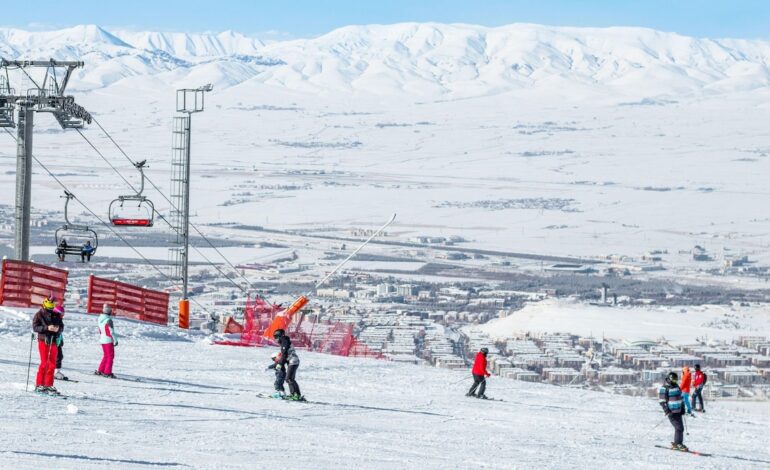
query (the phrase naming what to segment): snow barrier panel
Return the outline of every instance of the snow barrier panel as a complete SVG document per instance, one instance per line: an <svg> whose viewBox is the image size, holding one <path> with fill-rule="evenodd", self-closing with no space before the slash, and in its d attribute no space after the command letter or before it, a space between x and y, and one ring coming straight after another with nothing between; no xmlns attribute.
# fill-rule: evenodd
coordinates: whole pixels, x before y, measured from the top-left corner
<svg viewBox="0 0 770 470"><path fill-rule="evenodd" d="M110 304L115 315L136 320L164 325L168 324L168 316L169 294L165 292L151 290L125 283L101 278L92 275L89 277L88 290L87 313L102 313L103 304Z"/></svg>
<svg viewBox="0 0 770 470"><path fill-rule="evenodd" d="M64 297L68 280L68 271L30 262L4 259L2 263L2 280L0 284L0 305L20 307L38 307L47 296L53 295L61 301Z"/></svg>

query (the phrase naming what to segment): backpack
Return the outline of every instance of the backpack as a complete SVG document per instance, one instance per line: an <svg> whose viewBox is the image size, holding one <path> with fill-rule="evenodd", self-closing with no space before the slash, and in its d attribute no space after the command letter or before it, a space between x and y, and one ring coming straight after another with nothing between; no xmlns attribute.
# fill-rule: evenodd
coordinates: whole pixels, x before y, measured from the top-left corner
<svg viewBox="0 0 770 470"><path fill-rule="evenodd" d="M707 382L708 378L706 373L704 372L702 372L703 377L703 381L702 385L705 385Z"/></svg>

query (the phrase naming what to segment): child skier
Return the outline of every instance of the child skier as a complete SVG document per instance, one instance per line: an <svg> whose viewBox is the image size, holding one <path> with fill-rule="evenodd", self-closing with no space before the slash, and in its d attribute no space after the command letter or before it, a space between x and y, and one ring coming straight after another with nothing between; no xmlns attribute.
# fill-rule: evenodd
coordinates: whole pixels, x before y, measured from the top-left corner
<svg viewBox="0 0 770 470"><path fill-rule="evenodd" d="M299 358L291 343L291 340L283 329L279 329L274 332L274 338L281 348L280 355L276 364L276 369L286 369L286 382L289 387L289 395L285 399L297 401L304 401L304 397L301 394L299 386L296 380L296 373L300 363Z"/></svg>
<svg viewBox="0 0 770 470"><path fill-rule="evenodd" d="M63 357L63 335L60 331L56 341L58 352L56 362L56 368L54 378L57 380L63 380L65 381L70 380L61 372ZM53 311L59 314L63 323L63 319L65 311L63 304L59 304L54 307Z"/></svg>
<svg viewBox="0 0 770 470"><path fill-rule="evenodd" d="M112 307L108 304L104 304L102 313L98 318L98 324L100 332L100 342L103 352L103 357L98 369L94 374L110 378L115 378L112 370L115 352L115 348L118 344L118 340L115 334L112 316Z"/></svg>
<svg viewBox="0 0 770 470"><path fill-rule="evenodd" d="M32 322L33 331L38 334L38 348L40 356L40 365L37 371L35 392L51 394L59 394L54 385L54 376L58 349L56 343L58 338L62 331L64 326L60 315L54 311L55 305L55 300L53 296L47 296L42 303L42 307L34 316Z"/></svg>
<svg viewBox="0 0 770 470"><path fill-rule="evenodd" d="M692 384L694 391L692 397L692 408L696 411L705 412L704 403L702 393L703 388L707 382L707 374L701 370L700 364L696 364ZM700 402L700 407L698 407L698 402Z"/></svg>
<svg viewBox="0 0 770 470"><path fill-rule="evenodd" d="M476 355L472 371L474 382L466 396L471 397L471 396L483 399L488 399L485 394L486 382L486 378L491 375L487 370L487 362L488 348L481 348L477 355ZM476 391L478 388L478 395L476 395Z"/></svg>
<svg viewBox="0 0 770 470"><path fill-rule="evenodd" d="M692 409L690 401L690 394L692 379L689 367L684 366L682 370L682 377L680 387L687 415L693 416Z"/></svg>
<svg viewBox="0 0 770 470"><path fill-rule="evenodd" d="M275 392L271 396L274 398L285 398L285 394L284 383L286 376L286 372L284 368L278 366L279 361L281 356L281 352L274 352L271 357L274 362L265 369L268 370L274 369L275 373L275 379L274 384Z"/></svg>
<svg viewBox="0 0 770 470"><path fill-rule="evenodd" d="M672 449L680 451L688 451L688 449L683 443L684 424L683 421L684 407L681 390L678 385L678 375L674 372L670 372L667 376L664 383L659 390L659 403L670 422L674 428L674 440L672 443Z"/></svg>

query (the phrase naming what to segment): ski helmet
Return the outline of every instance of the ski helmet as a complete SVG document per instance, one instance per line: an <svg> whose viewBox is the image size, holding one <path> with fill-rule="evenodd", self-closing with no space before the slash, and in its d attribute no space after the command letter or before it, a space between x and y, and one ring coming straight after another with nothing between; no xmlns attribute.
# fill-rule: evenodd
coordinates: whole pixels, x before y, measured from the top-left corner
<svg viewBox="0 0 770 470"><path fill-rule="evenodd" d="M278 339L286 335L285 330L281 329L277 329L273 334L274 339Z"/></svg>
<svg viewBox="0 0 770 470"><path fill-rule="evenodd" d="M480 351L482 354L487 355L489 351L488 348L484 347L485 348L481 348Z"/></svg>
<svg viewBox="0 0 770 470"><path fill-rule="evenodd" d="M672 371L668 374L667 379L668 380L671 382L676 382L678 381L678 377L677 373Z"/></svg>
<svg viewBox="0 0 770 470"><path fill-rule="evenodd" d="M42 303L42 307L47 310L52 310L55 306L54 299L50 297L46 297L43 301Z"/></svg>
<svg viewBox="0 0 770 470"><path fill-rule="evenodd" d="M277 351L271 355L271 358L274 360L280 357L281 353Z"/></svg>

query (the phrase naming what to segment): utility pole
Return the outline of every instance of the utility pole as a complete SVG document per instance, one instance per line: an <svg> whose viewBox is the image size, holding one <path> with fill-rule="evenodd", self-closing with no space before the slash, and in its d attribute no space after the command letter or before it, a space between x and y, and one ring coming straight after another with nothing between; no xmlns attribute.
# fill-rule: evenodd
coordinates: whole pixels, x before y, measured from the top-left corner
<svg viewBox="0 0 770 470"><path fill-rule="evenodd" d="M47 61L21 60L10 61L0 58L0 127L17 128L17 159L15 213L15 234L14 239L15 259L24 261L29 259L30 224L31 218L31 188L34 112L51 112L63 129L83 127L85 123L91 123L92 118L86 110L75 103L73 97L64 95L65 90L74 69L84 66L82 61L58 61L51 59ZM18 108L18 126L14 120L14 112ZM12 82L18 82L19 89L12 87Z"/></svg>
<svg viewBox="0 0 770 470"><path fill-rule="evenodd" d="M179 303L178 323L180 328L189 328L188 276L189 252L189 235L191 148L191 117L193 113L202 112L204 108L204 93L212 91L213 86L209 84L195 89L177 89L176 104L176 112L184 114L174 118L174 127L172 133L172 200L174 207L172 207L172 222L177 235L176 240L179 247L173 248L179 275L182 282L182 297Z"/></svg>

